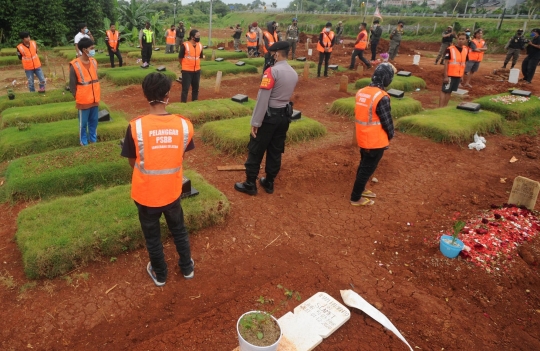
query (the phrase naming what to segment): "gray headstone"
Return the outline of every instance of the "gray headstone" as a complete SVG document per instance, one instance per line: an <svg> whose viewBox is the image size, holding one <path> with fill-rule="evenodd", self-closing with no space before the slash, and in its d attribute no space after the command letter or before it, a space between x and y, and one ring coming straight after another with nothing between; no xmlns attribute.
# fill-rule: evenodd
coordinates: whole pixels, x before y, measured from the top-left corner
<svg viewBox="0 0 540 351"><path fill-rule="evenodd" d="M508 202L508 203L520 206L524 206L530 210L533 210L535 206L540 190L540 183L527 178L525 177L519 176L514 179L514 181Z"/></svg>

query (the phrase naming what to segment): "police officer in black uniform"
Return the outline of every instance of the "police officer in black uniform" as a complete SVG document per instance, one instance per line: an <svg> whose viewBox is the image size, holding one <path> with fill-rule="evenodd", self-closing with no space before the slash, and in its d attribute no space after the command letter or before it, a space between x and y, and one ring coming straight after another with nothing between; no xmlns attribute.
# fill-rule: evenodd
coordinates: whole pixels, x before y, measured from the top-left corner
<svg viewBox="0 0 540 351"><path fill-rule="evenodd" d="M234 187L237 191L252 195L257 195L256 182L263 157L266 152L265 177L260 178L259 183L267 193L272 194L274 190L274 181L281 167L281 158L284 151L286 137L292 113L292 106L289 102L298 81L298 76L296 72L287 62L289 43L285 41L278 41L268 48L273 64L264 71L258 94L257 102L252 115L250 140L248 146L248 157L245 163L246 173L246 182L235 183Z"/></svg>
<svg viewBox="0 0 540 351"><path fill-rule="evenodd" d="M506 51L507 49L507 54L504 61L502 68L505 69L511 58L512 62L511 68L515 68L514 67L520 55L520 53L525 47L529 40L523 37L523 29L518 29L516 34L511 38L505 46Z"/></svg>

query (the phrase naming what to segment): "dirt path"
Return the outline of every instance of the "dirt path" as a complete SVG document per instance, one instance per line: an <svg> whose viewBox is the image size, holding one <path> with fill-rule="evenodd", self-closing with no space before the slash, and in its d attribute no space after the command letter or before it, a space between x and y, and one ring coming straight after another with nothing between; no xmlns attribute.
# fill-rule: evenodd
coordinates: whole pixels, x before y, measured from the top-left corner
<svg viewBox="0 0 540 351"><path fill-rule="evenodd" d="M251 197L235 192L232 184L243 179L243 172L216 172L216 165L244 163L244 157L234 158L220 154L196 137L196 149L188 153L186 162L226 195L231 203L231 212L224 224L197 232L190 238L196 264L196 278L186 282L175 269L164 288L156 288L148 278L144 268L148 258L144 249L120 255L114 263L107 257L62 277L30 286L24 276L21 256L13 241L18 211L31 204L0 205L0 273L4 282L11 277L15 287L11 290L0 284L0 349L76 350L231 350L237 345L235 321L245 311L260 308L273 311L278 318L298 304L297 300L287 300L277 285L299 292L304 300L318 291L325 291L340 301L339 290L352 288L387 315L416 350L540 350L540 279L537 267L528 265L518 255L511 261L508 271L489 274L460 259L444 259L435 240L439 231L449 229L456 211L464 218L507 200L512 183L501 183L500 178L512 179L518 175L540 180L540 166L538 159L526 157L527 152L540 155L539 136L511 138L487 135L488 147L480 152L468 150L465 146L439 144L398 133L374 174L380 181L369 185L378 196L374 207L363 208L351 207L348 200L359 159L358 149L351 147L351 123L344 118L327 113L326 109L334 99L350 95L336 92L340 74L329 78L300 81L293 99L303 114L324 123L330 133L323 139L287 148L274 195L264 193ZM319 346L317 350L406 350L400 340L360 312L352 311L352 319ZM439 65L412 66L412 58L403 53L397 59L397 68L409 70L426 80L431 94L417 94L426 109L436 107L441 78ZM133 116L145 112L146 104L137 85L123 89L109 87L104 99L113 109L122 110ZM221 94L213 94L213 80L204 80L200 98L227 97L241 92L256 98L259 77L225 78ZM505 91L510 85L479 77L470 97ZM169 240L164 248L170 265L174 267L175 251ZM349 55L337 49L332 58L341 65ZM538 256L540 242L539 238L525 246ZM484 62L480 70L485 72L498 66L499 62ZM179 101L179 84L174 83L171 102ZM275 303L261 306L256 300L262 295ZM507 162L513 155L520 160L515 163Z"/></svg>

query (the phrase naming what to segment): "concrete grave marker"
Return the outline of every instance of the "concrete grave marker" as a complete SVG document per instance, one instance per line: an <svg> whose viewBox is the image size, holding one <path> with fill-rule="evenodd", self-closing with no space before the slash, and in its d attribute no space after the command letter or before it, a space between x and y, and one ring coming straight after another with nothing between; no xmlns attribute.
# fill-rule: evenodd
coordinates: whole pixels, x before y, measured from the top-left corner
<svg viewBox="0 0 540 351"><path fill-rule="evenodd" d="M540 190L540 183L527 178L526 177L518 176L514 180L508 203L513 204L520 206L525 206L528 210L533 210L535 206Z"/></svg>
<svg viewBox="0 0 540 351"><path fill-rule="evenodd" d="M463 96L468 94L468 90L460 89L458 87L457 91L452 92L452 94L454 94L458 95Z"/></svg>
<svg viewBox="0 0 540 351"><path fill-rule="evenodd" d="M295 308L293 313L289 312L283 316L278 320L284 336L288 338L296 347L298 351L308 351L312 350L346 322L350 319L350 311L343 305L325 292L319 292Z"/></svg>

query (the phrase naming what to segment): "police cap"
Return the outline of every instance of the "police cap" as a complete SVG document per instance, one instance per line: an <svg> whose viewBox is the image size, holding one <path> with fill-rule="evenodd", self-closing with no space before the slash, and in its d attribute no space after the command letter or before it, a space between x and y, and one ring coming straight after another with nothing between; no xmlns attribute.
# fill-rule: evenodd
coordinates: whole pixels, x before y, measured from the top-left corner
<svg viewBox="0 0 540 351"><path fill-rule="evenodd" d="M517 33L522 34L523 33L523 29L519 29L518 28Z"/></svg>
<svg viewBox="0 0 540 351"><path fill-rule="evenodd" d="M289 46L289 42L285 41L280 41L276 42L272 45L269 47L268 51L273 52L285 50L288 50L290 45Z"/></svg>

